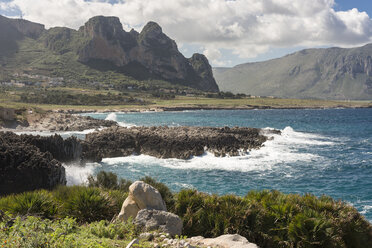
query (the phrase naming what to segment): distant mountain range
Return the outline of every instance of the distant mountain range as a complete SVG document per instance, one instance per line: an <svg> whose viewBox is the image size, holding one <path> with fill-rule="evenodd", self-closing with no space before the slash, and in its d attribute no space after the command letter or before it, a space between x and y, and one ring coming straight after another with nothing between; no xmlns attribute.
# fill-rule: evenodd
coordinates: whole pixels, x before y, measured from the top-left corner
<svg viewBox="0 0 372 248"><path fill-rule="evenodd" d="M231 68L214 68L213 72L221 91L230 91L234 93L243 93L261 96L273 96L287 98L302 98L333 99L346 100L350 99L359 100L372 100L372 43L362 47L347 49L342 48L310 49L303 50L280 58L262 62L241 64Z"/></svg>
<svg viewBox="0 0 372 248"><path fill-rule="evenodd" d="M92 75L99 71L112 71L137 80L145 80L152 79L163 80L172 84L182 85L205 91L218 92L218 87L213 77L212 69L205 55L195 53L191 58L185 58L179 51L175 42L162 32L162 28L156 22L150 22L146 24L140 33L132 29L129 33L123 29L118 17L111 17L97 16L92 18L78 30L60 27L45 29L43 25L20 19L12 19L0 16L0 75L3 79L8 75L21 70L25 70L30 73L51 76L60 76L78 81L96 80ZM118 77L116 73L112 78L116 79Z"/></svg>

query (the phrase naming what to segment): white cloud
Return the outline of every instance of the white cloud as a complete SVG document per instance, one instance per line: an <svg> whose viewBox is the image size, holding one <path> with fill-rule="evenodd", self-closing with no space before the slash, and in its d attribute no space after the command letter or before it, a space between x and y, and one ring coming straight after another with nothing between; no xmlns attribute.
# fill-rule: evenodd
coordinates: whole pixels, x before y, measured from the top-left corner
<svg viewBox="0 0 372 248"><path fill-rule="evenodd" d="M216 65L221 64L221 54L219 49L228 49L241 58L251 58L264 53L271 49L296 46L327 46L331 45L344 46L354 46L371 42L372 32L372 21L368 15L355 9L347 11L336 11L332 8L335 4L334 0L209 0L119 0L115 5L103 0L96 0L87 2L83 0L13 0L9 3L1 4L1 8L12 7L16 6L21 10L25 19L42 23L48 27L55 26L67 26L75 29L84 24L88 18L97 15L107 15L118 16L127 30L132 27L139 29L148 21L152 20L158 22L169 36L180 43L199 45L206 48L205 53Z"/></svg>

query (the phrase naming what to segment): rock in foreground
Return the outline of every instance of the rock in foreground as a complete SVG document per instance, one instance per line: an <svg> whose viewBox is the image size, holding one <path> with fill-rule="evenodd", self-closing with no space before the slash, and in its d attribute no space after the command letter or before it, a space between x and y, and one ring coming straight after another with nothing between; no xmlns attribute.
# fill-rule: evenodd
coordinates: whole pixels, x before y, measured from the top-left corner
<svg viewBox="0 0 372 248"><path fill-rule="evenodd" d="M172 213L166 212L166 206L158 190L142 181L135 181L129 188L129 194L122 206L121 211L117 217L117 221L126 221L131 218L135 220L135 224L140 228L146 231L152 231L159 230L162 232L168 233L173 236L177 235L181 235L183 223L181 219L176 215Z"/></svg>
<svg viewBox="0 0 372 248"><path fill-rule="evenodd" d="M239 155L241 150L246 151L260 148L268 138L269 133L262 134L260 129L238 127L232 128L226 127L222 128L204 127L165 127L134 127L130 128L116 127L106 129L99 132L95 132L87 135L83 147L83 156L85 160L98 161L106 157L112 157L129 156L133 154L144 154L154 156L160 158L171 158L188 159L192 156L201 156L206 150L213 153L217 156L222 156L229 155L234 156ZM279 133L279 131L271 131L271 133Z"/></svg>
<svg viewBox="0 0 372 248"><path fill-rule="evenodd" d="M121 211L118 216L118 220L122 220L127 221L131 217L136 218L138 212L143 209L152 209L166 211L166 207L164 202L159 191L150 185L147 184L142 181L135 181L129 188L129 194L122 206Z"/></svg>
<svg viewBox="0 0 372 248"><path fill-rule="evenodd" d="M135 224L146 231L153 231L158 230L165 233L169 233L171 236L180 235L182 234L182 229L183 225L182 221L179 216L169 212L156 210L143 209L139 211L137 215L135 220Z"/></svg>
<svg viewBox="0 0 372 248"><path fill-rule="evenodd" d="M190 239L191 244L201 246L199 245L211 247L226 248L258 248L257 244L250 243L246 238L241 236L237 234L228 234L213 238L194 237Z"/></svg>

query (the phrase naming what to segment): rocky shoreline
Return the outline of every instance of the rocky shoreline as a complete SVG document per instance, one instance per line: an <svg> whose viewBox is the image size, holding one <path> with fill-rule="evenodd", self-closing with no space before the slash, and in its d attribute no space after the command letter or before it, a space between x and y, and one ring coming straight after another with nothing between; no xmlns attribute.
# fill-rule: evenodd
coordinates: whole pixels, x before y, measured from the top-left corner
<svg viewBox="0 0 372 248"><path fill-rule="evenodd" d="M210 110L245 110L268 109L326 109L349 108L353 109L358 108L372 108L372 105L350 106L346 105L328 106L282 106L253 105L245 105L243 106L226 107L210 106L187 106L165 107L154 107L136 108L132 108L96 109L63 109L55 111L59 113L71 114L94 113L110 113L112 112L117 113L121 112L122 113L127 113L150 112L172 112L187 111Z"/></svg>
<svg viewBox="0 0 372 248"><path fill-rule="evenodd" d="M48 112L44 114L36 114L31 111L27 115L27 120L22 123L16 120L12 122L8 122L8 125L0 129L0 131L25 131L29 132L36 131L48 131L52 132L59 131L82 131L92 129L102 128L107 127L117 126L116 121L95 119L89 116L83 116L76 114L70 113L52 112Z"/></svg>
<svg viewBox="0 0 372 248"><path fill-rule="evenodd" d="M88 161L100 162L102 158L113 157L129 156L133 154L144 154L153 156L159 158L171 158L188 159L193 156L199 156L208 151L212 153L216 156L236 156L243 152L253 149L259 149L268 138L274 134L281 134L278 130L267 131L264 135L261 129L237 127L232 128L226 127L222 128L206 127L173 127L162 126L158 127L134 127L130 128L122 127L114 127L91 133L86 135L86 138L82 144L83 148L83 158Z"/></svg>
<svg viewBox="0 0 372 248"><path fill-rule="evenodd" d="M66 180L65 169L59 161L55 159L49 151L44 151L36 146L24 140L24 138L13 133L8 132L6 133L0 133L0 195L4 195L12 193L16 193L43 188L46 189L51 189L60 184L66 184Z"/></svg>
<svg viewBox="0 0 372 248"><path fill-rule="evenodd" d="M0 178L2 194L12 193L40 188L52 188L57 185L66 183L65 171L61 163L78 162L82 163L89 162L99 162L104 158L127 156L135 154L144 154L160 158L169 158L188 159L194 156L200 156L207 151L212 153L216 156L236 156L243 152L261 148L265 142L275 134L281 134L276 130L263 130L255 128L227 127L222 128L204 127L165 127L112 127L87 134L85 140L81 140L74 137L64 139L59 135L48 136L30 135L26 134L18 135L12 132L0 132Z"/></svg>

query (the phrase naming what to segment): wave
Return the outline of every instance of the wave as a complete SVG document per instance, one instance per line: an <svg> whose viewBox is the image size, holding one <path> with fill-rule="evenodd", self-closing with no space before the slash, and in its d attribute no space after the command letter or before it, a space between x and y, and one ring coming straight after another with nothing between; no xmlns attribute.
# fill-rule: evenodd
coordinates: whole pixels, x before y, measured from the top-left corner
<svg viewBox="0 0 372 248"><path fill-rule="evenodd" d="M77 185L86 184L87 182L88 176L93 174L96 168L101 166L100 164L96 163L89 163L84 166L80 165L69 164L69 165L64 164L64 166L66 174L67 185Z"/></svg>
<svg viewBox="0 0 372 248"><path fill-rule="evenodd" d="M105 120L109 120L117 122L119 126L124 127L128 127L128 128L136 126L135 124L127 123L120 121L118 121L118 118L117 113L113 112L111 113L109 113L105 119Z"/></svg>
<svg viewBox="0 0 372 248"><path fill-rule="evenodd" d="M146 155L134 155L126 157L114 158L105 158L102 163L109 165L119 165L123 163L128 164L136 164L144 166L160 166L175 169L211 170L241 171L243 172L256 171L262 171L273 170L276 165L280 164L282 169L290 163L301 162L311 162L323 158L316 154L302 151L304 147L327 146L334 145L335 142L326 137L320 135L298 132L294 131L291 127L287 127L282 130L282 135L273 135L273 139L265 142L263 147L259 149L247 152L243 152L240 156L215 157L211 152L206 151L204 155L200 156L195 156L188 160L178 159L161 159ZM286 176L291 177L291 175Z"/></svg>
<svg viewBox="0 0 372 248"><path fill-rule="evenodd" d="M106 118L105 119L105 120L109 120L117 122L117 114L113 112L113 113L108 114Z"/></svg>
<svg viewBox="0 0 372 248"><path fill-rule="evenodd" d="M103 128L100 128L96 129L89 129L81 131L15 131L14 133L18 134L19 135L26 134L31 135L48 136L52 136L56 134L60 135L63 137L77 136L81 135L82 136L91 133L96 132L94 131L105 129Z"/></svg>

